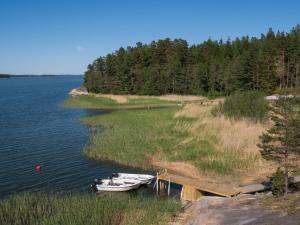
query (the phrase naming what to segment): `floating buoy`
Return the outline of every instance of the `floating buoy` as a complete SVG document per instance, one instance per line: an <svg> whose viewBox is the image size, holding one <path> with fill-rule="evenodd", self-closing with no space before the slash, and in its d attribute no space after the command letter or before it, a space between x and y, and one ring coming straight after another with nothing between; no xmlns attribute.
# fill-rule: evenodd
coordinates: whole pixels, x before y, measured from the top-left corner
<svg viewBox="0 0 300 225"><path fill-rule="evenodd" d="M37 165L36 167L36 171L41 171L42 168L41 165Z"/></svg>

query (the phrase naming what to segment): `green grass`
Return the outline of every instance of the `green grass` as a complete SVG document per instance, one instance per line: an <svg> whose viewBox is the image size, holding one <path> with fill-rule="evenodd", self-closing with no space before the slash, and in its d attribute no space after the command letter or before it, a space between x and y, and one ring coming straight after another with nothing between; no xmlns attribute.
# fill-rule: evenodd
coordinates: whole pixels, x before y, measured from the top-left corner
<svg viewBox="0 0 300 225"><path fill-rule="evenodd" d="M152 98L142 99L134 99L125 104L119 104L110 99L85 96L78 98L73 98L65 103L69 105L71 101L73 107L90 107L102 109L113 109L110 113L84 118L81 120L85 123L95 128L90 132L90 139L84 150L84 155L91 159L98 160L106 160L129 166L147 169L152 168L151 160L176 161L185 162L193 165L201 171L215 172L219 174L233 174L236 172L247 170L252 161L248 158L242 157L235 152L229 149L225 151L218 151L215 147L218 142L217 138L203 135L191 134L189 128L198 120L185 117L174 117L175 113L182 108L176 107L171 107L155 108L166 103L163 101ZM152 104L150 110L142 105L147 103ZM141 108L138 110L129 110L132 106ZM200 127L198 132L202 132Z"/></svg>
<svg viewBox="0 0 300 225"><path fill-rule="evenodd" d="M115 111L111 113L103 115L84 118L83 122L92 126L99 127L101 131L91 133L90 142L84 150L84 154L91 159L100 160L110 160L125 165L137 167L148 168L152 167L149 159L156 155L160 160L175 161L182 161L191 163L203 171L214 171L222 174L232 172L235 165L233 160L221 161L207 161L207 158L215 154L218 154L210 142L204 139L193 139L186 141L191 137L190 133L186 130L195 120L182 117L174 118L174 115L177 109L171 108L165 109L140 110L120 111Z"/></svg>
<svg viewBox="0 0 300 225"><path fill-rule="evenodd" d="M146 98L131 99L126 103L120 104L113 100L108 98L103 97L85 96L79 96L77 97L73 97L68 99L64 102L64 106L73 108L77 108L100 109L114 110L123 109L128 109L149 108L172 107L172 106L177 107L178 102L171 101L167 101L154 98Z"/></svg>
<svg viewBox="0 0 300 225"><path fill-rule="evenodd" d="M25 194L13 196L5 200L0 201L0 221L1 225L81 225L85 224L92 225L113 225L122 224L126 225L161 224L167 224L176 213L180 210L181 206L179 202L173 199L167 199L149 198L137 196L124 195L95 197L95 196L79 194L66 195L50 194Z"/></svg>

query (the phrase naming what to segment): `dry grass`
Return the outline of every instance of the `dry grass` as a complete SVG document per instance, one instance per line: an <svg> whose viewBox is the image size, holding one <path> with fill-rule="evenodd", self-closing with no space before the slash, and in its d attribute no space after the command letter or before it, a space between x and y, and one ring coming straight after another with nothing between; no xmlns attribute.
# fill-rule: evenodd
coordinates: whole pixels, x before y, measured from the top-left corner
<svg viewBox="0 0 300 225"><path fill-rule="evenodd" d="M155 157L153 157L151 163L154 166L160 168L166 169L173 172L173 173L178 174L184 175L189 177L198 178L202 176L202 175L196 167L188 163L184 162L170 162L157 160Z"/></svg>
<svg viewBox="0 0 300 225"><path fill-rule="evenodd" d="M128 102L128 100L127 96L123 95L119 95L105 94L94 94L94 96L99 97L103 97L108 98L115 101L120 104L123 104Z"/></svg>
<svg viewBox="0 0 300 225"><path fill-rule="evenodd" d="M157 97L162 100L171 101L190 102L205 101L207 101L207 98L201 96L185 95L164 95L162 96Z"/></svg>
<svg viewBox="0 0 300 225"><path fill-rule="evenodd" d="M279 211L283 210L289 213L295 213L300 211L300 193L298 192L294 192L296 193L290 193L287 198L281 197L270 196L266 196L261 200L263 205L267 207L272 209L274 211Z"/></svg>
<svg viewBox="0 0 300 225"><path fill-rule="evenodd" d="M240 168L240 171L243 175L243 179L238 182L241 183L247 183L264 178L272 173L276 167L273 163L267 162L261 158L261 157L257 143L259 143L259 136L269 128L270 124L266 124L256 123L244 120L234 121L221 116L214 117L211 113L212 108L219 103L222 99L210 101L205 104L188 104L181 110L176 113L174 117L184 117L197 119L196 121L190 125L185 127L182 126L177 129L184 129L191 133L191 137L185 142L189 142L191 139L198 139L209 140L219 154L212 154L207 157L207 161L216 161L221 162L231 157L233 159L231 163L236 163L236 168Z"/></svg>

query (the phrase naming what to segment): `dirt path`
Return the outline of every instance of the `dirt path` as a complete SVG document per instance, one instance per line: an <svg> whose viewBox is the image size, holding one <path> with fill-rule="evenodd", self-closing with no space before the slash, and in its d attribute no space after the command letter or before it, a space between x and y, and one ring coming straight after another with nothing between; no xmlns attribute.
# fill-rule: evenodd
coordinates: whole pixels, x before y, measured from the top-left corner
<svg viewBox="0 0 300 225"><path fill-rule="evenodd" d="M183 213L179 215L179 216L175 222L171 223L173 225L246 225L298 225L300 222L300 213L288 215L286 212L274 211L267 209L261 205L258 196L248 195L241 195L231 198L213 197L209 196L203 197L199 200L187 205Z"/></svg>

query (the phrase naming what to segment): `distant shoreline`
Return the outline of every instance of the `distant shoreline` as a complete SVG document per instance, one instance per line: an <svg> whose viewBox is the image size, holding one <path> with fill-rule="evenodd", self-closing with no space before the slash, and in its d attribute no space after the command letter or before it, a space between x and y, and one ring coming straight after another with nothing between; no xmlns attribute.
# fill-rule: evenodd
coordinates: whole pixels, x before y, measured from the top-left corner
<svg viewBox="0 0 300 225"><path fill-rule="evenodd" d="M38 77L55 77L70 76L83 76L81 75L75 75L77 74L71 75L72 74L68 75L67 74L57 75L46 74L40 75L21 75L5 74L0 74L0 79L18 78L23 78Z"/></svg>

